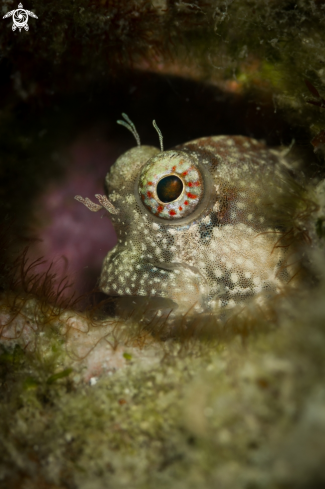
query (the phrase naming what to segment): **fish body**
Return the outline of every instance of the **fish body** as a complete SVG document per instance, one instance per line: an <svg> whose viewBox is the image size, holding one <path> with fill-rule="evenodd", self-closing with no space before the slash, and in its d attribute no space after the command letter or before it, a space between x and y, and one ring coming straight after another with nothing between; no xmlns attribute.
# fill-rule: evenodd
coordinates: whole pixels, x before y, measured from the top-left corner
<svg viewBox="0 0 325 489"><path fill-rule="evenodd" d="M106 176L107 198L116 211L110 215L117 234L118 243L105 257L100 278L100 289L108 295L148 297L172 300L180 314L190 309L197 312L219 312L253 300L262 303L295 283L293 279L297 271L294 247L287 239L297 207L297 186L288 169L283 152L269 148L262 142L244 136L217 136L201 138L181 145L169 151L162 151L152 146L139 146L131 149L118 158Z"/></svg>

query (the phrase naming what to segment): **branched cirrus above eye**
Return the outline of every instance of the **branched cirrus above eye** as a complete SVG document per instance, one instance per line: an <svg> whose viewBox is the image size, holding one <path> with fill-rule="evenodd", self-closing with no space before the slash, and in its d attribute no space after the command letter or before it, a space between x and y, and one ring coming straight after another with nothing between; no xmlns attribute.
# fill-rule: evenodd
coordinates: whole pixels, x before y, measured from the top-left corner
<svg viewBox="0 0 325 489"><path fill-rule="evenodd" d="M262 142L243 136L220 136L204 137L164 152L162 135L154 120L153 124L159 135L160 149L142 145L135 127L127 115L123 114L123 120L118 122L132 132L138 145L119 157L106 176L107 197L96 195L101 206L79 196L76 198L91 210L96 211L103 207L109 212L118 236L119 244L105 257L100 282L101 290L109 295L126 296L152 296L164 299L171 299L181 313L190 309L197 312L219 312L253 299L259 307L284 289L294 289L299 280L298 275L303 248L299 244L302 226L294 220L301 214L301 207L304 200L304 188L296 182L287 169L288 164L283 152L268 147Z"/></svg>

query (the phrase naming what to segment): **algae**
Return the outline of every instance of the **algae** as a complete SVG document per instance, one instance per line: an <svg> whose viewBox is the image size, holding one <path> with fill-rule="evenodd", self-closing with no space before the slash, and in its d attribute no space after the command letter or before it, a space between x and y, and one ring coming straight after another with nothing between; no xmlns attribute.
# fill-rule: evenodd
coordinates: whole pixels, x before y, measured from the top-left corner
<svg viewBox="0 0 325 489"><path fill-rule="evenodd" d="M130 353L124 367L87 385L74 381L67 369L51 375L39 375L44 369L44 360L18 348L1 354L1 365L6 367L7 377L2 376L2 397L1 416L2 446L1 477L7 484L24 487L28 480L37 486L39 481L57 487L200 487L310 487L311 482L324 483L324 437L325 431L323 379L325 366L324 358L325 338L323 327L324 307L320 299L324 294L322 286L314 297L307 297L294 312L291 308L288 317L288 302L283 305L281 328L272 332L252 336L246 343L239 335L226 342L193 340L186 346L170 341L157 347L164 351L164 358L156 365L133 364Z"/></svg>

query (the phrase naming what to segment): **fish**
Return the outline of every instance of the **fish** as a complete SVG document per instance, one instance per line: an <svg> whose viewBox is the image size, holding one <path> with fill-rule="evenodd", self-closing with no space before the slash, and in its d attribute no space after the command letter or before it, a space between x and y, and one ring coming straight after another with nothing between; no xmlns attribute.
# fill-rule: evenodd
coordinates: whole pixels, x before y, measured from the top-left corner
<svg viewBox="0 0 325 489"><path fill-rule="evenodd" d="M296 287L301 252L295 232L295 221L304 190L296 178L283 149L268 147L265 142L241 135L222 135L203 137L179 145L169 150L164 150L162 134L154 120L153 124L160 139L160 148L143 145L133 123L126 114L122 114L124 119L117 122L133 132L137 145L121 155L111 167L105 179L106 195L96 195L98 204L79 196L74 197L95 212L104 208L109 214L117 234L118 243L107 255L103 263L99 286L104 293L111 296L151 299L161 304L165 301L178 315L190 310L197 314L220 314L251 302L263 305L282 292Z"/></svg>

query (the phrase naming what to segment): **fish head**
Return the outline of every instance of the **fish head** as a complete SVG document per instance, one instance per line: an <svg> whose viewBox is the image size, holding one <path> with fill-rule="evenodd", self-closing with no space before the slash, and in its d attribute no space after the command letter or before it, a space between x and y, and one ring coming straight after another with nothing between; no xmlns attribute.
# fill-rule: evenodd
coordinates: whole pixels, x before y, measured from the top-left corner
<svg viewBox="0 0 325 489"><path fill-rule="evenodd" d="M160 151L155 147L139 146L125 153L114 163L106 177L107 196L120 213L111 217L117 234L118 243L105 258L100 279L100 289L108 295L160 298L171 301L179 310L214 311L233 307L250 299L263 300L279 292L292 281L296 269L288 263L291 248L286 239L296 210L299 192L281 152L267 147L263 142L243 136L217 136L197 139L168 151Z"/></svg>

